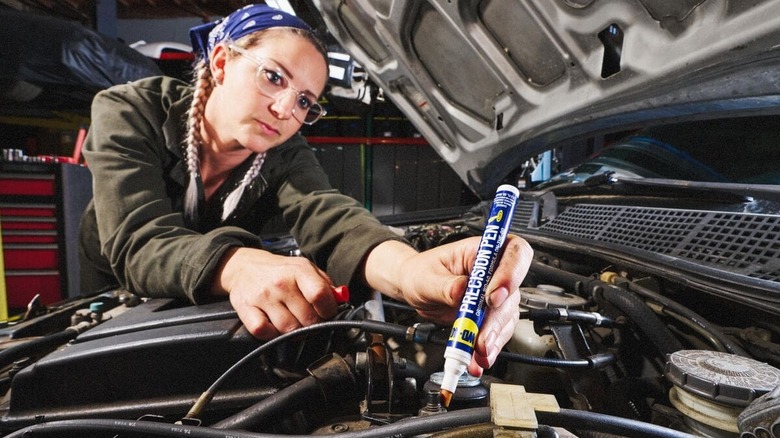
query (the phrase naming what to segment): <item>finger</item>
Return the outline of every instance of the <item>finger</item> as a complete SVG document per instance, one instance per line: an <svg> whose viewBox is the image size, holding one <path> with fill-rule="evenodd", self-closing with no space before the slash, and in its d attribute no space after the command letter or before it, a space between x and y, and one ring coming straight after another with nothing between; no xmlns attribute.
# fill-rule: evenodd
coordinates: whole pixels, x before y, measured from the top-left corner
<svg viewBox="0 0 780 438"><path fill-rule="evenodd" d="M284 334L302 327L306 325L310 325L318 321L316 314L308 303L303 298L301 294L295 294L296 296L290 297L282 303L278 303L264 306L264 310L270 321L280 334Z"/></svg>
<svg viewBox="0 0 780 438"><path fill-rule="evenodd" d="M266 340L302 327L302 323L293 312L305 315L306 308L313 314L311 307L302 296L293 283L292 287L284 287L271 290L266 289L248 294L230 294L231 302L242 320L247 327L256 337Z"/></svg>
<svg viewBox="0 0 780 438"><path fill-rule="evenodd" d="M334 316L337 310L337 306L333 292L333 287L331 283L317 274L315 270L304 268L294 276L296 282L293 289L284 294L282 303L284 310L270 314L275 326L283 333L305 326L309 326Z"/></svg>
<svg viewBox="0 0 780 438"><path fill-rule="evenodd" d="M319 321L329 319L336 315L338 306L334 297L333 286L329 279L318 276L314 277L310 276L298 279L298 285L306 305L302 303L297 304L302 307L297 311L293 311L304 325L309 325Z"/></svg>
<svg viewBox="0 0 780 438"><path fill-rule="evenodd" d="M482 341L482 346L479 350L475 348L469 368L469 372L477 376L479 375L477 369L486 369L491 367L495 362L504 344L497 342L498 336L495 331L490 331L483 337L487 340Z"/></svg>
<svg viewBox="0 0 780 438"><path fill-rule="evenodd" d="M519 316L520 293L514 293L509 296L500 307L491 309L486 315L485 320L478 336L473 357L476 364L484 368L488 368L492 366L504 345L512 338Z"/></svg>
<svg viewBox="0 0 780 438"><path fill-rule="evenodd" d="M523 239L514 235L508 235L502 257L494 273L488 288L487 302L489 306L494 307L501 306L504 301L512 294L516 293L522 281L529 269L533 256L533 251L530 245Z"/></svg>
<svg viewBox="0 0 780 438"><path fill-rule="evenodd" d="M440 317L446 318L451 322L455 317L468 285L468 275L450 275L440 276L442 282L439 288L433 289L436 291L442 291L443 295L440 301L430 303L428 310L436 313L440 313Z"/></svg>
<svg viewBox="0 0 780 438"><path fill-rule="evenodd" d="M256 338L262 340L269 340L275 338L280 334L279 332L270 321L267 316L262 310L255 307L242 307L237 313L247 330Z"/></svg>

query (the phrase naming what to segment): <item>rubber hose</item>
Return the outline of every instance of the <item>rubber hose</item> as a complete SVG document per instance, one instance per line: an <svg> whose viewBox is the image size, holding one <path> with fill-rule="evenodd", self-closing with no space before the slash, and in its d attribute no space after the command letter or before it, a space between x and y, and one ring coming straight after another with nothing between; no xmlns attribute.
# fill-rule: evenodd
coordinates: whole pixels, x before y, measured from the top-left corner
<svg viewBox="0 0 780 438"><path fill-rule="evenodd" d="M605 298L633 318L638 318L638 327L643 330L659 351L665 354L683 349L682 345L670 332L657 315L650 310L641 299L637 297L635 293L627 291L605 282L565 271L542 263L537 261L533 261L531 267L532 272L543 277L565 285L573 290L590 290L600 286L604 291Z"/></svg>
<svg viewBox="0 0 780 438"><path fill-rule="evenodd" d="M281 335L271 340L264 343L240 359L221 375L201 397L196 404L201 404L205 406L216 391L234 371L272 347L304 334L323 330L341 328L356 328L370 332L403 338L407 336L408 327L391 323L376 321L365 320L361 321L328 321L312 325L299 328Z"/></svg>
<svg viewBox="0 0 780 438"><path fill-rule="evenodd" d="M152 436L169 437L208 438L223 438L228 435L237 438L310 438L310 435L292 435L262 434L195 426L116 419L96 419L92 420L65 420L31 426L9 434L6 438L61 436L65 434L82 434L93 433L120 434L124 437L148 437ZM623 418L593 412L562 409L558 412L535 411L540 424L576 430L583 429L610 433L638 438L697 438L692 435L665 427ZM459 410L430 416L409 418L387 425L359 431L338 434L340 438L365 438L404 437L435 432L451 428L489 422L491 418L490 407L482 407Z"/></svg>
<svg viewBox="0 0 780 438"><path fill-rule="evenodd" d="M499 351L498 358L513 362L539 366L543 366L559 368L597 368L616 361L616 357L610 353L601 354L592 356L586 359L574 360L542 357L506 351ZM428 339L429 343L442 346L446 345L448 340L448 334L442 334L438 332L433 332ZM523 319L526 315L521 311L519 319Z"/></svg>
<svg viewBox="0 0 780 438"><path fill-rule="evenodd" d="M545 279L552 281L555 284L560 284L571 290L579 291L592 279L581 275L572 273L540 262L536 260L533 260L530 268L530 272L537 275L541 275Z"/></svg>
<svg viewBox="0 0 780 438"><path fill-rule="evenodd" d="M695 435L656 425L635 420L592 412L566 409L562 409L558 412L551 412L535 411L539 423L551 426L562 427L570 431L587 430L609 433L620 436L629 436L633 438L697 438Z"/></svg>
<svg viewBox="0 0 780 438"><path fill-rule="evenodd" d="M610 318L594 312L556 308L546 308L544 309L532 309L529 311L520 312L520 319L528 319L535 322L564 321L581 323L594 326L609 327L614 327L618 325L615 321Z"/></svg>
<svg viewBox="0 0 780 438"><path fill-rule="evenodd" d="M644 297L653 300L666 307L683 316L704 330L716 339L725 347L728 352L742 356L749 357L745 350L735 344L720 330L702 316L679 303L655 292L645 287L643 287L632 282L628 282L628 289Z"/></svg>
<svg viewBox="0 0 780 438"><path fill-rule="evenodd" d="M308 405L313 406L318 405L323 401L321 392L316 379L312 376L308 376L284 388L275 394L229 417L210 426L217 429L230 429L251 430L271 418L284 416L297 411Z"/></svg>
<svg viewBox="0 0 780 438"><path fill-rule="evenodd" d="M644 302L640 297L633 292L622 289L611 285L606 284L603 288L603 297L610 303L616 306L623 312L646 334L649 339L663 355L671 354L684 348L680 341L674 337L663 322Z"/></svg>
<svg viewBox="0 0 780 438"><path fill-rule="evenodd" d="M4 438L59 437L68 434L76 436L90 434L102 433L109 437L119 434L123 437L177 437L198 438L224 438L228 436L236 438L311 438L311 435L288 435L256 433L235 430L217 429L205 427L116 419L96 419L92 420L65 420L31 426L9 434ZM384 438L390 436L399 438L431 433L452 428L490 421L490 408L471 408L435 415L406 419L387 425L359 431L338 434L339 438Z"/></svg>
<svg viewBox="0 0 780 438"><path fill-rule="evenodd" d="M608 353L592 356L587 359L574 360L542 357L517 353L505 351L501 351L497 357L513 362L522 363L530 365L542 366L558 368L579 368L588 369L599 368L607 365L616 362L617 358L612 354Z"/></svg>
<svg viewBox="0 0 780 438"><path fill-rule="evenodd" d="M77 330L66 329L65 330L31 340L6 349L0 352L0 369L4 368L12 364L17 360L22 358L44 353L57 346L64 344L73 339L79 334Z"/></svg>

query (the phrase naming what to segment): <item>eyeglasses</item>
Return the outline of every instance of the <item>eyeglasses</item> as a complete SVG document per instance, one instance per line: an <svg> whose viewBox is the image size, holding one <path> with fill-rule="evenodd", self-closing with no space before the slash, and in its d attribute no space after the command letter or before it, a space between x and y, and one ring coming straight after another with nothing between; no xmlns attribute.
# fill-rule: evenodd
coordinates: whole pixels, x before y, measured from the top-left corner
<svg viewBox="0 0 780 438"><path fill-rule="evenodd" d="M228 48L247 58L258 66L255 76L255 84L258 90L265 96L275 99L279 99L286 93L290 91L294 92L296 96L295 104L292 110L293 117L300 122L309 125L313 124L326 114L326 110L317 102L317 97L308 92L302 92L292 87L288 79L282 69L275 65L270 61L253 57L248 51L233 44L229 44Z"/></svg>

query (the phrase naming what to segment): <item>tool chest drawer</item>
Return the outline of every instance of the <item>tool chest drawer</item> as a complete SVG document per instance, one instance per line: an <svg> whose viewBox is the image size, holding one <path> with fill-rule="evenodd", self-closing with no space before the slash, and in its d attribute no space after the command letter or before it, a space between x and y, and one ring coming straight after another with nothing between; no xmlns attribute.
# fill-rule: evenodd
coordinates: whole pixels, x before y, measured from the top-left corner
<svg viewBox="0 0 780 438"><path fill-rule="evenodd" d="M86 167L68 163L44 163L0 162L0 231L2 235L4 275L6 286L6 299L9 310L23 309L36 295L40 295L41 301L45 306L79 294L77 233L80 216L91 197L91 176Z"/></svg>
<svg viewBox="0 0 780 438"><path fill-rule="evenodd" d="M55 196L56 192L56 185L54 175L48 175L28 174L16 172L0 172L0 195L10 195L14 196L18 195L35 196Z"/></svg>

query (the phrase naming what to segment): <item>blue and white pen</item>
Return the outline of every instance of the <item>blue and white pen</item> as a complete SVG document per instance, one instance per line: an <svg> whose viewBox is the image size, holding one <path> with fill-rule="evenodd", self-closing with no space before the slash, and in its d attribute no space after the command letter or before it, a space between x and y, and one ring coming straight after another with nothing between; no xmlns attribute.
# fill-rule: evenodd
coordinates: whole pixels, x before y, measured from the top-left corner
<svg viewBox="0 0 780 438"><path fill-rule="evenodd" d="M512 219L519 192L516 187L509 185L500 185L495 195L478 248L477 254L457 316L452 328L444 355L445 359L443 380L441 384L441 398L444 406L448 407L456 389L459 378L466 370L474 350L477 337L487 310L486 290L501 256Z"/></svg>

